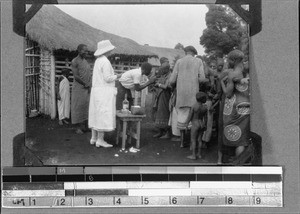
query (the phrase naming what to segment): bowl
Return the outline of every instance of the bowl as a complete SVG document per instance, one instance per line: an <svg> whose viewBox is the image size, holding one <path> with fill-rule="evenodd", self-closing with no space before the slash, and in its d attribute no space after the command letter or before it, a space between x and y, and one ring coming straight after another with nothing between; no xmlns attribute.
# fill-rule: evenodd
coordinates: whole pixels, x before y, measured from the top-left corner
<svg viewBox="0 0 300 214"><path fill-rule="evenodd" d="M144 108L140 106L131 106L131 113L134 115L144 115L145 113L145 108Z"/></svg>

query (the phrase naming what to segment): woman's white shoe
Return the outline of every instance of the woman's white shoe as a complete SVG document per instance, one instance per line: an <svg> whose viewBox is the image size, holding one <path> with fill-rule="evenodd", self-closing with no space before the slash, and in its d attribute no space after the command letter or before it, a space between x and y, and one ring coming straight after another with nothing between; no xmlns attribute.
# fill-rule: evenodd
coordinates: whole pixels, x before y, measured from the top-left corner
<svg viewBox="0 0 300 214"><path fill-rule="evenodd" d="M113 147L113 145L106 143L108 142L102 141L96 141L96 147L101 147L108 148Z"/></svg>

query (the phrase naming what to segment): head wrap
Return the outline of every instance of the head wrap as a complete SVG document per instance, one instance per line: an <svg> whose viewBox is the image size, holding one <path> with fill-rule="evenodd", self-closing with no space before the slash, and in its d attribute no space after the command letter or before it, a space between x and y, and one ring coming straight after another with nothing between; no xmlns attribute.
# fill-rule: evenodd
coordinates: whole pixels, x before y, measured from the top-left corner
<svg viewBox="0 0 300 214"><path fill-rule="evenodd" d="M243 60L244 56L244 53L241 51L236 49L236 50L231 51L228 55L228 59L232 59L231 60L239 62Z"/></svg>
<svg viewBox="0 0 300 214"><path fill-rule="evenodd" d="M77 48L78 53L80 51L85 47L87 47L87 45L83 44L79 44Z"/></svg>
<svg viewBox="0 0 300 214"><path fill-rule="evenodd" d="M224 65L224 59L222 58L217 58L217 65L219 66L220 65Z"/></svg>
<svg viewBox="0 0 300 214"><path fill-rule="evenodd" d="M201 91L197 93L196 96L196 100L199 102L205 103L207 98L207 94L203 92L202 93Z"/></svg>
<svg viewBox="0 0 300 214"><path fill-rule="evenodd" d="M192 46L188 46L184 48L184 51L187 52L193 52L196 56L198 54L196 49Z"/></svg>
<svg viewBox="0 0 300 214"><path fill-rule="evenodd" d="M160 58L160 62L161 66L164 62L166 62L170 61L167 59L169 58L163 57Z"/></svg>

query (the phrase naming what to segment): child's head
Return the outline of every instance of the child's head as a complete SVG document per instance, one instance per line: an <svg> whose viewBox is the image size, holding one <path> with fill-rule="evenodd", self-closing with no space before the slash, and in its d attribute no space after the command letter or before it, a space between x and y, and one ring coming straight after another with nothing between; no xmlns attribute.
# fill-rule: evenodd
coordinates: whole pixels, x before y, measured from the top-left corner
<svg viewBox="0 0 300 214"><path fill-rule="evenodd" d="M196 98L197 102L201 103L205 103L207 99L207 97L206 93L202 92L198 92L196 95Z"/></svg>
<svg viewBox="0 0 300 214"><path fill-rule="evenodd" d="M70 69L66 68L62 69L62 70L61 74L67 78L69 77L70 73Z"/></svg>
<svg viewBox="0 0 300 214"><path fill-rule="evenodd" d="M144 62L141 66L142 74L147 75L145 76L149 76L151 74L152 66L150 63L146 62Z"/></svg>
<svg viewBox="0 0 300 214"><path fill-rule="evenodd" d="M216 70L217 68L217 62L214 60L213 60L209 63L209 67L213 70Z"/></svg>
<svg viewBox="0 0 300 214"><path fill-rule="evenodd" d="M164 75L162 74L167 74L170 70L170 66L168 58L164 57L161 57L160 60L161 65L159 69L161 74Z"/></svg>
<svg viewBox="0 0 300 214"><path fill-rule="evenodd" d="M232 51L228 54L228 60L229 68L234 68L234 66L242 62L244 58L244 53L241 51L237 49L236 49Z"/></svg>
<svg viewBox="0 0 300 214"><path fill-rule="evenodd" d="M217 71L220 72L223 70L224 64L224 59L222 58L218 58L217 61Z"/></svg>

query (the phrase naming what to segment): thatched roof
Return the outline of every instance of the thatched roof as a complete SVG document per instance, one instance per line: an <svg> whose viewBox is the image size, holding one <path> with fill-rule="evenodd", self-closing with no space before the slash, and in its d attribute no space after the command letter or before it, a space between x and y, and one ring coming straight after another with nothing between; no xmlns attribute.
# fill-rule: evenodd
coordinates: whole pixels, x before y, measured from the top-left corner
<svg viewBox="0 0 300 214"><path fill-rule="evenodd" d="M85 23L74 18L52 5L44 5L30 21L26 24L26 31L30 39L37 42L42 46L50 50L55 50L62 49L71 51L75 51L78 45L83 43L88 46L89 51L94 52L99 41L109 39L113 45L117 47L111 54L124 55L128 55L151 56L155 55L144 47L132 40L102 31L92 27Z"/></svg>
<svg viewBox="0 0 300 214"><path fill-rule="evenodd" d="M171 66L174 66L174 62L175 58L183 58L181 57L185 56L185 52L183 50L167 48L159 47L157 47L145 45L144 47L149 51L153 53L159 57L159 58L164 57L168 58ZM160 64L159 59L155 59L155 58L151 60L153 61L157 61L157 63L153 62L153 64Z"/></svg>

